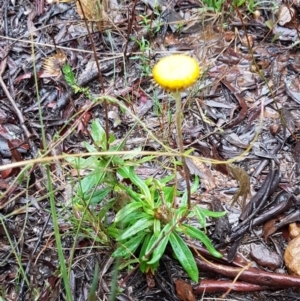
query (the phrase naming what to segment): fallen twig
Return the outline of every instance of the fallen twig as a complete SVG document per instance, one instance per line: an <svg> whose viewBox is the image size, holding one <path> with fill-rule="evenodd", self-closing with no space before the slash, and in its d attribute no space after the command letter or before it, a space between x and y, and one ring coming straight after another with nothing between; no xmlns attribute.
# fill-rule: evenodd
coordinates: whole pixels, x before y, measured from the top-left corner
<svg viewBox="0 0 300 301"><path fill-rule="evenodd" d="M267 286L263 286L249 283L241 282L237 282L233 283L232 281L224 280L202 280L198 286L193 288L193 293L197 295L205 293L220 292L226 291L230 289L232 291L243 291L241 292L259 291L269 289L269 287Z"/></svg>
<svg viewBox="0 0 300 301"><path fill-rule="evenodd" d="M2 76L6 68L7 64L7 56L6 54L0 63L0 85L2 88L6 96L10 102L12 106L14 111L18 118L20 122L20 124L27 138L31 138L33 136L32 135L27 128L25 119L22 113L19 109L11 95L6 85L3 80ZM38 153L37 152L36 148L33 142L29 139L28 140L28 141L32 150L33 150L34 154ZM4 51L1 47L0 50L3 54Z"/></svg>
<svg viewBox="0 0 300 301"><path fill-rule="evenodd" d="M240 274L239 280L245 281L250 283L277 289L284 288L299 287L300 283L300 277L288 275L274 273L262 271L258 269L249 267ZM196 262L199 269L211 272L231 278L236 278L237 274L241 272L241 268L233 267L227 265L211 263L206 262L196 258Z"/></svg>

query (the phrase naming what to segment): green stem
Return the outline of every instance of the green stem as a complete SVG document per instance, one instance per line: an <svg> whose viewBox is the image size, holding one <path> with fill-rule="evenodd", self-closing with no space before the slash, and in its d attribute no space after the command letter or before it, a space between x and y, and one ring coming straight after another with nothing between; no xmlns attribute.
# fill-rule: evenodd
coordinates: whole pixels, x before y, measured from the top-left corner
<svg viewBox="0 0 300 301"><path fill-rule="evenodd" d="M187 191L188 198L187 199L188 209L192 208L191 207L191 198L190 179L190 175L189 170L187 166L184 154L183 137L182 139L181 122L182 124L181 117L181 95L179 91L175 91L177 92L172 92L172 95L175 100L176 106L176 123L177 139L177 143L179 147L183 168L185 176Z"/></svg>

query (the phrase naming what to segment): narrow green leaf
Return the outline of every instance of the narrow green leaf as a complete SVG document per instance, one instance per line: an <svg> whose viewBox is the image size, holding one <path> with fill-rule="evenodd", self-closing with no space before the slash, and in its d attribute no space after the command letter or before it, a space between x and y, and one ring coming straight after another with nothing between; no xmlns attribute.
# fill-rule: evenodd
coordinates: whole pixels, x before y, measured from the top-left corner
<svg viewBox="0 0 300 301"><path fill-rule="evenodd" d="M123 156L123 160L130 160L134 159L137 155L137 151L138 153L142 151L142 147L139 147L132 150L134 151L131 153L126 154Z"/></svg>
<svg viewBox="0 0 300 301"><path fill-rule="evenodd" d="M141 178L138 177L135 172L133 167L124 167L118 169L118 173L124 178L129 178L132 182L132 183L136 185L145 197L146 201L151 205L153 206L153 202L152 200L150 191L148 187Z"/></svg>
<svg viewBox="0 0 300 301"><path fill-rule="evenodd" d="M193 211L197 217L200 225L205 229L206 227L206 219L203 213L202 214L202 210L198 207L200 206L195 205L193 208Z"/></svg>
<svg viewBox="0 0 300 301"><path fill-rule="evenodd" d="M195 180L191 188L191 193L195 193L197 191L199 184L199 178L197 177L195 177ZM188 195L187 191L185 191L181 199L181 203L183 206L187 206L187 203Z"/></svg>
<svg viewBox="0 0 300 301"><path fill-rule="evenodd" d="M108 235L115 239L116 239L121 235L122 231L123 230L118 229L115 224L110 225L107 229L107 231Z"/></svg>
<svg viewBox="0 0 300 301"><path fill-rule="evenodd" d="M146 156L140 159L135 161L134 163L138 165L142 164L143 163L148 162L154 159L156 157L154 156Z"/></svg>
<svg viewBox="0 0 300 301"><path fill-rule="evenodd" d="M145 218L139 220L130 227L123 232L117 240L118 241L120 241L128 238L143 230L152 226L153 226L153 219Z"/></svg>
<svg viewBox="0 0 300 301"><path fill-rule="evenodd" d="M145 232L141 232L139 233L124 243L113 252L112 256L115 257L120 257L125 258L130 257L143 242L144 238L145 238L146 234Z"/></svg>
<svg viewBox="0 0 300 301"><path fill-rule="evenodd" d="M130 188L126 186L121 184L122 183L118 183L117 185L118 189L122 190L120 191L124 190L129 196L130 197L134 200L139 202L142 199L139 193L137 193Z"/></svg>
<svg viewBox="0 0 300 301"><path fill-rule="evenodd" d="M183 228L183 233L189 236L197 239L201 241L206 247L210 253L212 255L218 258L222 258L222 254L217 251L213 246L209 238L200 230L188 225L182 223L181 228Z"/></svg>
<svg viewBox="0 0 300 301"><path fill-rule="evenodd" d="M166 248L167 244L169 240L170 233L168 233L171 227L171 225L167 224L163 229L161 232L161 234L153 241L150 240L149 244L146 251L147 252L146 254L150 251L152 247L156 245L159 240L161 240L155 248L152 254L151 260L150 260L146 263L150 265L154 264L159 261L162 256L163 255Z"/></svg>
<svg viewBox="0 0 300 301"><path fill-rule="evenodd" d="M91 205L98 204L114 189L111 187L106 187L106 188L93 192L92 197L91 195L90 203ZM90 197L88 194L88 198L84 197L88 200Z"/></svg>
<svg viewBox="0 0 300 301"><path fill-rule="evenodd" d="M186 272L194 282L198 282L199 277L199 273L194 257L192 253L180 236L175 232L171 232L173 233L170 233L169 240L173 250L177 258Z"/></svg>
<svg viewBox="0 0 300 301"><path fill-rule="evenodd" d="M139 258L140 265L140 269L143 273L147 272L148 265L147 265L146 261L142 259L145 255L145 252L150 240L152 234L148 233L145 238L143 242L143 244L140 251Z"/></svg>
<svg viewBox="0 0 300 301"><path fill-rule="evenodd" d="M149 215L147 214L143 211L134 211L124 217L119 223L121 224L121 227L127 228L131 225L132 225L137 221L143 218L145 218L149 219Z"/></svg>
<svg viewBox="0 0 300 301"><path fill-rule="evenodd" d="M71 86L76 84L75 77L74 73L69 63L65 63L67 64L62 68L65 79L67 83Z"/></svg>
<svg viewBox="0 0 300 301"><path fill-rule="evenodd" d="M168 183L175 178L175 175L173 174L170 175L160 180L161 183L166 184Z"/></svg>
<svg viewBox="0 0 300 301"><path fill-rule="evenodd" d="M102 222L102 220L106 215L108 211L109 210L114 206L115 202L115 200L113 199L111 200L109 200L101 209L97 215L97 216L100 222L101 220Z"/></svg>
<svg viewBox="0 0 300 301"><path fill-rule="evenodd" d="M170 205L173 201L175 191L175 187L173 186L171 187L164 187L163 189L165 200L165 202L169 203Z"/></svg>
<svg viewBox="0 0 300 301"><path fill-rule="evenodd" d="M102 149L102 150L106 150L106 135L105 131L98 120L96 119L94 120L93 121L91 127L92 131L91 132L92 137L96 145Z"/></svg>
<svg viewBox="0 0 300 301"><path fill-rule="evenodd" d="M116 223L120 221L123 221L121 220L125 218L124 217L128 215L132 212L137 210L138 209L142 207L142 202L133 202L131 203L130 203L124 207L116 214L115 221Z"/></svg>
<svg viewBox="0 0 300 301"><path fill-rule="evenodd" d="M104 175L103 173L91 172L91 173L83 178L79 183L78 192L77 190L78 195L84 199L86 199L86 194L90 192L91 192L92 189L102 181Z"/></svg>
<svg viewBox="0 0 300 301"><path fill-rule="evenodd" d="M187 207L187 203L188 197L187 191L185 191L181 198L181 206L183 206Z"/></svg>
<svg viewBox="0 0 300 301"><path fill-rule="evenodd" d="M153 228L154 236L157 237L158 237L161 231L161 223L159 219L154 219L154 224Z"/></svg>
<svg viewBox="0 0 300 301"><path fill-rule="evenodd" d="M84 141L83 143L88 152L95 152L98 150L94 147L96 146L91 145L88 143Z"/></svg>
<svg viewBox="0 0 300 301"><path fill-rule="evenodd" d="M197 206L205 216L209 217L218 218L226 215L227 214L226 211L217 212L211 211L207 209L200 208Z"/></svg>
<svg viewBox="0 0 300 301"><path fill-rule="evenodd" d="M195 193L197 190L199 186L199 178L200 177L196 176L195 177L193 184L191 188L191 193Z"/></svg>

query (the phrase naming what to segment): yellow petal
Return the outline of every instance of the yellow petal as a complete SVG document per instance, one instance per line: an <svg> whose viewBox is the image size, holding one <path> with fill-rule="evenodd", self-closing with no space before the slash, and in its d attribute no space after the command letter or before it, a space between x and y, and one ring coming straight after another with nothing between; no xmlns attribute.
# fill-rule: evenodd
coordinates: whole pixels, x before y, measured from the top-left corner
<svg viewBox="0 0 300 301"><path fill-rule="evenodd" d="M163 88L170 91L176 91L183 90L195 83L200 75L200 69L198 64L196 60L186 55L179 54L175 54L162 58L154 67L152 71L153 77L156 82Z"/></svg>

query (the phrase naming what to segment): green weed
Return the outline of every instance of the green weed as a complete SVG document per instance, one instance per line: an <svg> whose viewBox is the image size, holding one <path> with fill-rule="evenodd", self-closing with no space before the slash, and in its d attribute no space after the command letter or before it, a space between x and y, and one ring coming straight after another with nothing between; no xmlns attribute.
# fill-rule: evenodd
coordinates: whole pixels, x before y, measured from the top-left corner
<svg viewBox="0 0 300 301"><path fill-rule="evenodd" d="M189 209L187 192L183 193L178 190L174 173L162 179L149 178L143 181L136 173L135 168L148 161L154 160L154 156L138 157L139 149L125 155L112 155L123 149L125 140L131 133L129 132L122 143L113 146L114 136L107 137L105 131L96 119L91 123L91 131L92 143L84 143L86 150L91 153L108 151L112 153L110 156L92 155L86 158L67 158L68 163L75 168L81 177L75 187L75 193L72 201L75 210L81 214L81 222L77 229L85 222L85 233L94 234L97 227L97 236L95 240L107 246L113 241L118 242L112 256L122 260L122 267L138 262L142 272L155 271L168 243L171 246L176 257L193 281L198 281L198 269L193 255L183 238L200 240L214 257L223 256L215 250L210 240L205 233L206 219L210 217L216 218L225 215L225 212L212 212L194 205ZM64 69L69 84L78 89L69 69ZM191 192L195 193L199 185L199 179L195 178ZM187 221L192 218L198 220L199 226L190 226ZM115 213L115 217L112 222L107 219L108 212ZM96 205L101 208L98 212L90 210ZM176 204L177 198L181 198L178 206ZM85 91L85 95L89 95L89 91ZM89 232L88 225L93 228ZM139 250L139 254L135 254Z"/></svg>
<svg viewBox="0 0 300 301"><path fill-rule="evenodd" d="M219 12L222 10L223 4L226 1L224 0L203 0L203 2L207 7L208 8L213 10Z"/></svg>
<svg viewBox="0 0 300 301"><path fill-rule="evenodd" d="M142 70L142 76L149 76L151 73L151 68L150 59L148 56L151 50L150 43L150 42L143 37L142 36L141 40L135 39L137 38L132 38L132 40L136 42L138 45L141 52L142 53L131 57L129 58L133 60L138 60L140 69Z"/></svg>

